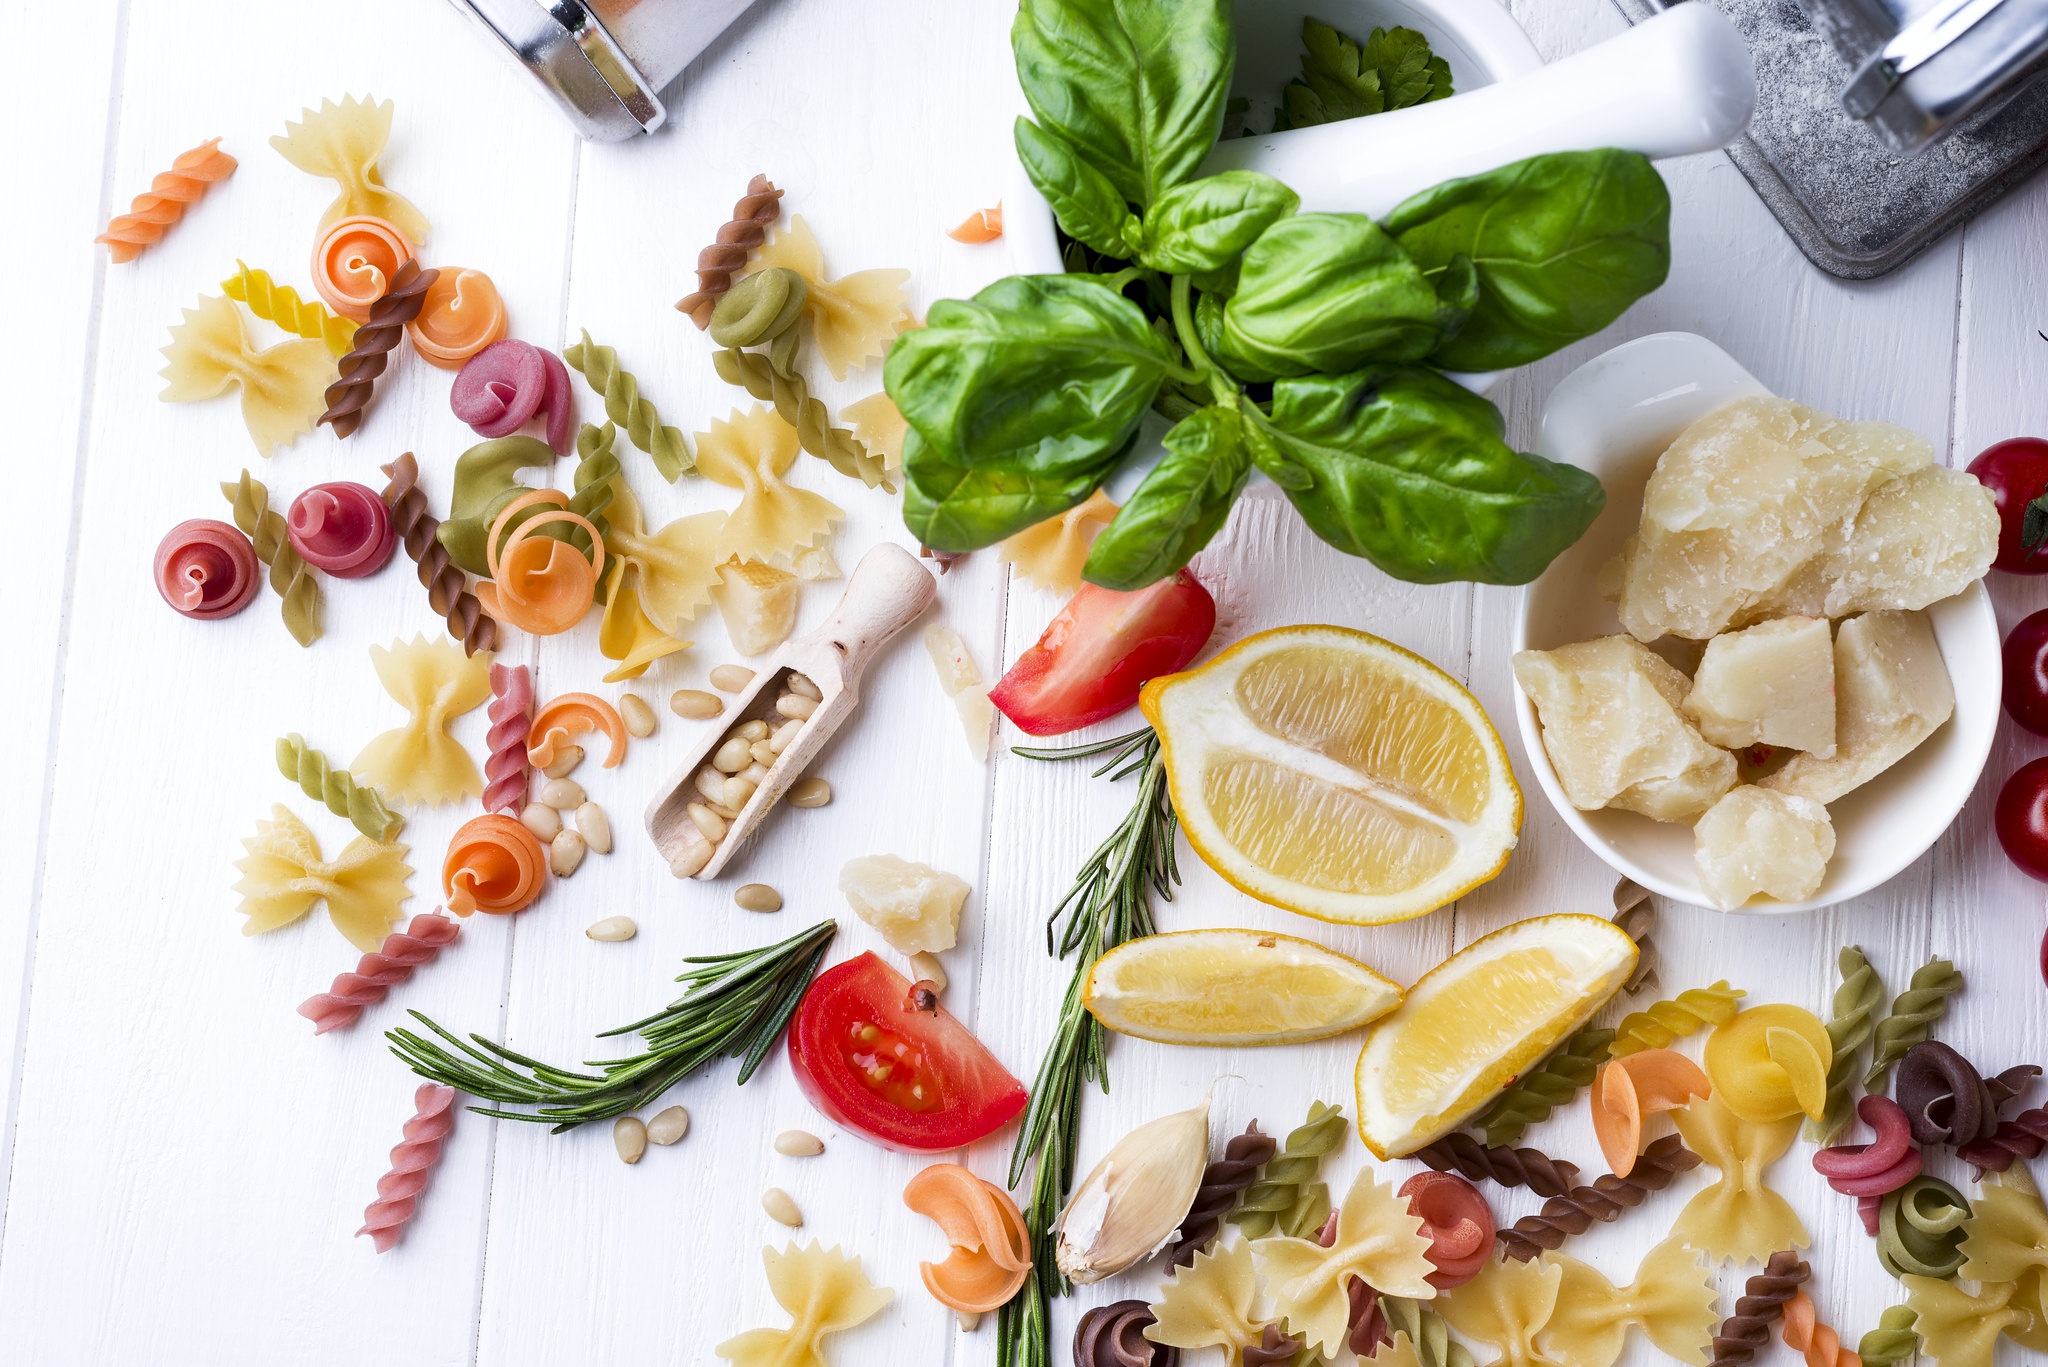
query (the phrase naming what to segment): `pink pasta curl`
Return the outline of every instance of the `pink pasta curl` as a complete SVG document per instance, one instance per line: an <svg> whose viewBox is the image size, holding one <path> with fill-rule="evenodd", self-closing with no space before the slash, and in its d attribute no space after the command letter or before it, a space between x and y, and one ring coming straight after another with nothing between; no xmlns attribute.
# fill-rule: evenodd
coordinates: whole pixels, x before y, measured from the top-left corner
<svg viewBox="0 0 2048 1367"><path fill-rule="evenodd" d="M424 1082L415 1092L415 1113L404 1125L402 1142L390 1151L391 1168L378 1182L378 1198L365 1209L365 1222L356 1235L370 1235L379 1254L397 1245L404 1225L413 1218L431 1170L439 1160L443 1144L453 1127L454 1087Z"/></svg>
<svg viewBox="0 0 2048 1367"><path fill-rule="evenodd" d="M1841 1146L1816 1151L1812 1164L1836 1192L1859 1198L1859 1212L1868 1233L1876 1236L1881 1198L1919 1176L1923 1165L1922 1153L1912 1144L1910 1120L1904 1108L1886 1096L1870 1095L1858 1102L1857 1115L1876 1132L1870 1144Z"/></svg>
<svg viewBox="0 0 2048 1367"><path fill-rule="evenodd" d="M460 923L437 912L415 916L404 930L391 932L376 951L362 955L355 970L339 974L328 991L309 998L299 1006L298 1013L315 1023L316 1035L355 1024L367 1007L384 1000L391 988L408 981L416 969L434 960L442 948L458 938Z"/></svg>
<svg viewBox="0 0 2048 1367"><path fill-rule="evenodd" d="M495 696L486 711L491 724L487 733L488 756L485 767L486 785L482 801L487 811L517 813L525 804L528 792L529 760L527 747L534 697L529 668L522 666L491 665L489 682Z"/></svg>
<svg viewBox="0 0 2048 1367"><path fill-rule="evenodd" d="M1497 1226L1488 1202L1469 1181L1456 1174L1428 1171L1415 1174L1402 1184L1396 1193L1407 1202L1408 1213L1422 1220L1420 1235L1430 1241L1429 1261L1435 1269L1426 1280L1439 1290L1449 1290L1470 1281L1482 1270L1492 1255Z"/></svg>

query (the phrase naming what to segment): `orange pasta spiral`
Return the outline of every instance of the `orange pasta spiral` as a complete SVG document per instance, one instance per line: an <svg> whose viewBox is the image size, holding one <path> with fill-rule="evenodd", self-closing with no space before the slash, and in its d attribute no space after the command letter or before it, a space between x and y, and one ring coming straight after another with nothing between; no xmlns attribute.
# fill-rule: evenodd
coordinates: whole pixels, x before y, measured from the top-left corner
<svg viewBox="0 0 2048 1367"><path fill-rule="evenodd" d="M601 533L590 521L566 508L566 496L557 490L543 489L521 496L505 506L492 524L486 540L487 562L492 582L478 586L478 596L489 615L535 635L556 635L573 627L590 610L606 557ZM582 529L590 540L588 556L563 540L534 534L545 525L564 521ZM513 528L512 521L523 509L543 508Z"/></svg>
<svg viewBox="0 0 2048 1367"><path fill-rule="evenodd" d="M543 768L552 763L559 746L574 734L602 730L611 744L602 768L616 767L625 755L628 741L623 719L608 701L593 694L577 692L562 695L548 702L534 717L528 736L529 760L533 766Z"/></svg>
<svg viewBox="0 0 2048 1367"><path fill-rule="evenodd" d="M474 269L443 267L434 283L426 290L420 314L406 326L416 351L431 364L441 369L458 370L470 357L506 335L507 318L502 296L489 276Z"/></svg>
<svg viewBox="0 0 2048 1367"><path fill-rule="evenodd" d="M548 856L535 835L516 819L498 812L476 817L459 829L450 844L444 864L443 879L448 910L465 917L479 910L496 915L522 911L536 899L545 881Z"/></svg>
<svg viewBox="0 0 2048 1367"><path fill-rule="evenodd" d="M374 216L360 215L339 219L321 236L313 252L310 271L318 294L336 313L360 323L365 321L401 266L415 256L413 245L397 227Z"/></svg>
<svg viewBox="0 0 2048 1367"><path fill-rule="evenodd" d="M132 260L161 238L167 229L181 218L187 206L201 198L212 185L228 177L239 165L234 157L219 150L220 138L213 138L176 156L170 169L154 177L150 190L133 198L129 212L117 215L95 241L109 246L112 261L118 264Z"/></svg>
<svg viewBox="0 0 2048 1367"><path fill-rule="evenodd" d="M1786 1345L1803 1354L1807 1367L1861 1367L1861 1359L1857 1353L1841 1346L1837 1332L1818 1322L1815 1306L1809 1296L1803 1290L1795 1292L1782 1309L1781 1334Z"/></svg>

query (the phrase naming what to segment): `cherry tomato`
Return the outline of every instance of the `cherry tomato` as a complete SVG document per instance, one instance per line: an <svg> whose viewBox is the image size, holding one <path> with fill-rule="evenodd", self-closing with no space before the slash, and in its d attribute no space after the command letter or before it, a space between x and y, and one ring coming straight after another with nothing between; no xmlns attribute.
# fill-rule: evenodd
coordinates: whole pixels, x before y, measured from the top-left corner
<svg viewBox="0 0 2048 1367"><path fill-rule="evenodd" d="M2006 638L2002 649L2003 669L2002 698L2006 711L2023 728L2040 735L2048 735L2048 609L2031 614L2021 621Z"/></svg>
<svg viewBox="0 0 2048 1367"><path fill-rule="evenodd" d="M2048 541L2039 541L2030 549L2025 543L2024 528L2028 507L2048 491L2048 440L2026 437L2001 441L1983 451L1967 466L1969 472L1992 491L2001 520L1999 543L1993 566L1999 569L2020 574L2048 573Z"/></svg>
<svg viewBox="0 0 2048 1367"><path fill-rule="evenodd" d="M1120 592L1085 583L990 693L990 701L1026 733L1041 736L1065 733L1105 719L1133 706L1145 681L1183 669L1207 642L1215 626L1216 608L1213 598L1191 573L1183 569L1178 575L1133 592Z"/></svg>
<svg viewBox="0 0 2048 1367"><path fill-rule="evenodd" d="M799 1083L811 1103L824 1114L890 1149L926 1152L956 1149L993 1133L1020 1113L1028 1100L1026 1090L968 1029L874 954L866 953L821 973L805 994L788 1030L788 1049Z"/></svg>
<svg viewBox="0 0 2048 1367"><path fill-rule="evenodd" d="M2048 882L2048 757L2030 761L2015 772L2001 789L1995 805L1994 824L2001 846L2015 865L2034 878Z"/></svg>

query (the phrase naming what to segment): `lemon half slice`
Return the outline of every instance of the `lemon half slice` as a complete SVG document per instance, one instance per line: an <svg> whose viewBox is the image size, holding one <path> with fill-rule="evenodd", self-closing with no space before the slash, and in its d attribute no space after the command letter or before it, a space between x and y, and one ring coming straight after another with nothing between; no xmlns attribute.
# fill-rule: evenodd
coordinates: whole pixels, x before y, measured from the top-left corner
<svg viewBox="0 0 2048 1367"><path fill-rule="evenodd" d="M1209 929L1155 935L1127 943L1102 956L1092 968L1084 990L1084 1006L1111 1031L1164 1043L1211 1046L1284 1044L1317 1039L1355 1029L1395 1008L1402 999L1401 987L1364 964L1303 938L1249 929Z"/></svg>
<svg viewBox="0 0 2048 1367"><path fill-rule="evenodd" d="M1406 1155L1455 1128L1593 1016L1630 975L1640 951L1626 933L1604 918L1578 914L1555 914L1518 922L1472 943L1436 967L1410 989L1401 1007L1374 1026L1362 1046L1355 1073L1359 1129L1364 1143L1380 1160Z"/></svg>
<svg viewBox="0 0 2048 1367"><path fill-rule="evenodd" d="M1296 626L1249 636L1197 670L1152 680L1141 693L1141 708L1160 734L1173 804L1194 850L1230 883L1260 900L1321 919L1361 924L1393 922L1429 912L1499 873L1517 840L1523 803L1501 740L1476 699L1445 672L1405 649L1366 633L1330 626Z"/></svg>

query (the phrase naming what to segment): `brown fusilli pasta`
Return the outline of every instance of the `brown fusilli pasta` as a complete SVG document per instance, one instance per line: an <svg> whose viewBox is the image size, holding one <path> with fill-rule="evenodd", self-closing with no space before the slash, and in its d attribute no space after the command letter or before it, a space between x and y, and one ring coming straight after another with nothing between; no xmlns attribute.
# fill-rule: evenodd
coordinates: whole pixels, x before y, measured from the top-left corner
<svg viewBox="0 0 2048 1367"><path fill-rule="evenodd" d="M1261 1167L1277 1152L1276 1140L1258 1130L1255 1119L1245 1132L1229 1139L1222 1158L1206 1166L1197 1192L1184 1219L1172 1251L1171 1263L1176 1266L1189 1265L1198 1250L1208 1245L1220 1231L1223 1218L1235 1208L1245 1189L1253 1183Z"/></svg>
<svg viewBox="0 0 2048 1367"><path fill-rule="evenodd" d="M387 288L372 307L368 319L355 330L349 351L338 360L339 377L326 391L327 408L318 421L331 426L337 435L344 438L356 431L372 395L375 380L387 368L388 356L405 334L405 326L420 314L428 288L439 278L437 269L421 269L416 260L408 259L392 277Z"/></svg>
<svg viewBox="0 0 2048 1367"><path fill-rule="evenodd" d="M461 642L467 655L496 649L496 624L468 588L462 571L454 566L436 534L440 522L430 514L424 493L417 488L418 468L412 452L405 452L390 464L381 467L390 480L381 493L397 533L418 568L418 580L427 588L431 608L445 618L450 635Z"/></svg>
<svg viewBox="0 0 2048 1367"><path fill-rule="evenodd" d="M1553 1158L1531 1147L1484 1146L1475 1138L1462 1132L1453 1132L1409 1155L1441 1173L1454 1171L1474 1180L1489 1180L1505 1187L1526 1187L1540 1197L1562 1197L1576 1185L1580 1169L1574 1164Z"/></svg>
<svg viewBox="0 0 2048 1367"><path fill-rule="evenodd" d="M735 203L730 220L718 229L712 244L700 251L697 264L698 289L677 302L675 307L689 316L702 331L708 326L715 304L730 289L734 276L745 268L752 251L765 241L769 227L779 218L782 193L765 175L757 174L750 180L746 194Z"/></svg>
<svg viewBox="0 0 2048 1367"><path fill-rule="evenodd" d="M1501 1250L1508 1259L1527 1260L1560 1247L1568 1237L1585 1232L1595 1222L1614 1222L1624 1210L1639 1206L1651 1192L1662 1190L1680 1173L1698 1166L1701 1157L1685 1147L1678 1135L1666 1135L1649 1146L1626 1178L1605 1174L1590 1185L1576 1187L1564 1195L1547 1200L1538 1215L1526 1217L1498 1233Z"/></svg>
<svg viewBox="0 0 2048 1367"><path fill-rule="evenodd" d="M1773 1253L1763 1271L1747 1279L1744 1295L1737 1300L1734 1313L1723 1321L1714 1337L1712 1367L1742 1367L1769 1343L1772 1325L1782 1317L1784 1307L1795 1296L1810 1274L1809 1266L1792 1250Z"/></svg>

